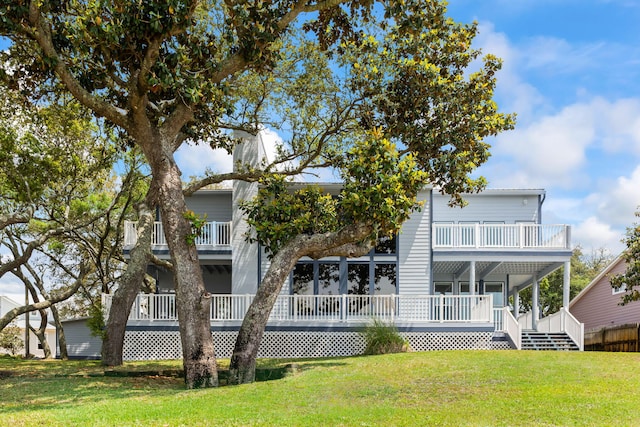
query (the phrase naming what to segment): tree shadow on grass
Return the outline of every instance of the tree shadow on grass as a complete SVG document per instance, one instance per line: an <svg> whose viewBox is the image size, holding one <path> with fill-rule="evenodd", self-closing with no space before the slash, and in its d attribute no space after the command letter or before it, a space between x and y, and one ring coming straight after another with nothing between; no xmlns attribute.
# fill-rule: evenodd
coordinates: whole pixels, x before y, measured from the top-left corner
<svg viewBox="0 0 640 427"><path fill-rule="evenodd" d="M11 414L29 413L33 411L62 410L83 405L98 405L103 401L117 401L121 399L142 399L174 394L185 389L182 370L150 364L151 370L145 370L144 365L136 366L129 370L121 368L112 370L106 369L95 362L73 363L69 366L60 366L43 360L40 365L18 363L12 366L0 366L0 413ZM283 360L261 361L256 371L256 381L270 381L277 380L309 370L342 366L348 363L339 359L291 359ZM220 385L224 386L228 377L228 370L219 370ZM59 364L67 364L58 360Z"/></svg>

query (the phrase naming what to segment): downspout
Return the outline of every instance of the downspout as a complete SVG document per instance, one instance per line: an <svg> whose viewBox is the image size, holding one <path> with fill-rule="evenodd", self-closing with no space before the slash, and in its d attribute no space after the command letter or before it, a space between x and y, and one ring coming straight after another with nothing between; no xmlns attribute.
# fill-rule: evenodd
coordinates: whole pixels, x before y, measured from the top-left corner
<svg viewBox="0 0 640 427"><path fill-rule="evenodd" d="M544 202L546 199L546 192L538 196L539 203L538 204L538 224L542 224L542 206Z"/></svg>

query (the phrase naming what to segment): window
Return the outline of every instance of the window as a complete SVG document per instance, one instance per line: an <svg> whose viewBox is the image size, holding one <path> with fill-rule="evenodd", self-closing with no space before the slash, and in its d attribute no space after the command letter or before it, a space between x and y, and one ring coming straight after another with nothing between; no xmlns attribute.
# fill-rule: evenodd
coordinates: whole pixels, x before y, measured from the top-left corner
<svg viewBox="0 0 640 427"><path fill-rule="evenodd" d="M625 293L627 290L626 283L624 283L618 288L616 288L612 287L612 295L616 295L618 294Z"/></svg>
<svg viewBox="0 0 640 427"><path fill-rule="evenodd" d="M485 294L488 295L490 294L493 295L493 303L494 307L504 307L504 293L503 291L504 287L502 282L485 282Z"/></svg>
<svg viewBox="0 0 640 427"><path fill-rule="evenodd" d="M318 295L340 295L339 270L339 264L335 263L320 263L318 267Z"/></svg>
<svg viewBox="0 0 640 427"><path fill-rule="evenodd" d="M392 237L383 237L379 238L376 244L374 252L376 254L380 254L384 255L386 254L391 255L396 254L397 237L395 235Z"/></svg>
<svg viewBox="0 0 640 427"><path fill-rule="evenodd" d="M386 263L378 263L375 265L374 290L374 295L388 295L397 293L396 268L396 264Z"/></svg>
<svg viewBox="0 0 640 427"><path fill-rule="evenodd" d="M434 294L436 295L440 294L445 295L452 295L453 293L453 283L451 282L435 282L434 285Z"/></svg>
<svg viewBox="0 0 640 427"><path fill-rule="evenodd" d="M370 293L369 278L369 264L356 263L350 263L348 266L347 289L347 294L360 295L367 295Z"/></svg>
<svg viewBox="0 0 640 427"><path fill-rule="evenodd" d="M314 295L314 263L300 263L295 266L293 273L292 293L302 295Z"/></svg>
<svg viewBox="0 0 640 427"><path fill-rule="evenodd" d="M470 295L469 288L469 282L459 282L460 295ZM477 295L479 294L479 283L477 282L476 281L474 291L475 289L474 294Z"/></svg>

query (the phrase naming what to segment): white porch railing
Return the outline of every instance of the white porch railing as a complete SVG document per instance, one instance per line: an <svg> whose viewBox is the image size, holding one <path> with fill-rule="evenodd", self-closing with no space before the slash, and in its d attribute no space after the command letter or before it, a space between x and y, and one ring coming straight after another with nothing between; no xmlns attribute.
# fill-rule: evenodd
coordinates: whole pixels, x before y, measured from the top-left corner
<svg viewBox="0 0 640 427"><path fill-rule="evenodd" d="M523 223L511 224L458 224L434 223L432 227L433 249L503 249L507 248L516 249L570 249L570 227L566 225L544 225Z"/></svg>
<svg viewBox="0 0 640 427"><path fill-rule="evenodd" d="M196 246L229 246L231 243L231 222L207 222L204 225L199 236L195 240ZM131 248L137 242L136 222L129 221L125 221L124 236L124 245ZM161 222L154 222L152 240L152 246L166 246L167 244L162 224Z"/></svg>
<svg viewBox="0 0 640 427"><path fill-rule="evenodd" d="M344 295L279 295L270 316L269 321L304 322L365 322L374 317L387 322L403 321L441 323L468 322L489 323L493 322L492 295L457 296L383 295L374 296ZM175 294L139 294L136 298L128 320L137 321L177 321ZM211 322L241 321L255 295L211 295ZM111 295L103 295L103 306L106 317L111 304Z"/></svg>
<svg viewBox="0 0 640 427"><path fill-rule="evenodd" d="M513 315L508 307L503 307L501 308L494 308L494 322L496 331L506 333L514 343L517 349L521 349L521 327Z"/></svg>
<svg viewBox="0 0 640 427"><path fill-rule="evenodd" d="M537 332L566 332L578 346L581 352L584 350L584 324L580 323L569 311L565 306L556 313L541 319L537 323Z"/></svg>

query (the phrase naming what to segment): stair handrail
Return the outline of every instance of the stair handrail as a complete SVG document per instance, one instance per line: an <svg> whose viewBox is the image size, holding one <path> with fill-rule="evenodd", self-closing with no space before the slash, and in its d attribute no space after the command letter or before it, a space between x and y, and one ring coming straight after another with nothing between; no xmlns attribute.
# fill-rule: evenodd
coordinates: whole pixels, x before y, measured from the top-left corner
<svg viewBox="0 0 640 427"><path fill-rule="evenodd" d="M563 330L578 346L580 351L584 351L584 324L580 322L572 315L567 307L562 307L561 311L559 311L563 313Z"/></svg>
<svg viewBox="0 0 640 427"><path fill-rule="evenodd" d="M522 349L521 348L522 334L522 329L518 321L513 315L509 308L510 307L503 307L502 311L503 323L502 327L504 331L508 334L510 338L518 350Z"/></svg>

